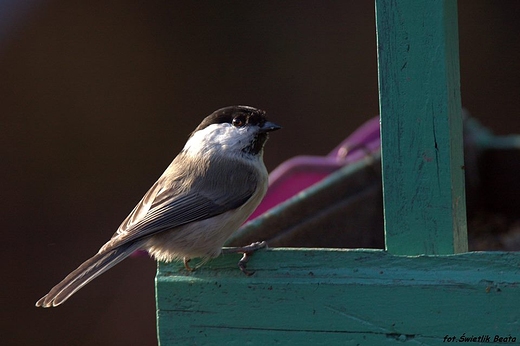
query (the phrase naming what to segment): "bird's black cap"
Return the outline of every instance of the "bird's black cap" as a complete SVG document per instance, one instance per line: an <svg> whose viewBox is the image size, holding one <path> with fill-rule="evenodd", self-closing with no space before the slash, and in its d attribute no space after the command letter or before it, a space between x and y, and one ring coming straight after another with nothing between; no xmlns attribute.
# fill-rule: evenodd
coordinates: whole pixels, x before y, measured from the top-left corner
<svg viewBox="0 0 520 346"><path fill-rule="evenodd" d="M236 105L238 106L231 106L222 108L217 110L205 118L199 125L194 132L204 129L210 125L215 124L227 123L232 124L234 119L238 117L245 123L242 125L257 125L261 127L267 122L266 112L265 111L248 106Z"/></svg>

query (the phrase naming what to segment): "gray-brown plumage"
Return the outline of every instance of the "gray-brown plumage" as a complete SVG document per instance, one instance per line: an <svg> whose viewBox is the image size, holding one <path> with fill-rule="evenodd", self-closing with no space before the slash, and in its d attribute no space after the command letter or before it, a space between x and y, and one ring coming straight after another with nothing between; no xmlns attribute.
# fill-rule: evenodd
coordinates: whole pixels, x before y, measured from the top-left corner
<svg viewBox="0 0 520 346"><path fill-rule="evenodd" d="M167 261L199 257L210 258L218 256L227 238L240 227L261 201L267 189L267 172L262 159L263 147L268 137L268 132L280 129L278 125L267 121L264 111L245 106L233 106L218 110L204 119L191 135L184 148L123 222L109 241L91 258L86 261L53 288L35 304L39 307L50 307L60 305L79 289L138 249L146 249L156 260Z"/></svg>

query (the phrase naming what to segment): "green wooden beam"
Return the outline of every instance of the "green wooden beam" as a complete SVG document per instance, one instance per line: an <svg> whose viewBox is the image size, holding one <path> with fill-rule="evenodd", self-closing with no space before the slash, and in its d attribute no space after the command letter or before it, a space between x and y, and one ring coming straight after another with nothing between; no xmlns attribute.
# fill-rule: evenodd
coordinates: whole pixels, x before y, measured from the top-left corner
<svg viewBox="0 0 520 346"><path fill-rule="evenodd" d="M161 345L356 345L401 344L405 341L411 344L444 345L447 338L454 338L489 335L492 342L495 336L516 338L516 343L520 342L520 292L518 279L520 275L520 257L514 253L471 253L441 256L396 256L380 250L271 249L258 252L251 258L248 268L257 271L251 278L245 276L235 267L240 255L225 255L211 261L194 272L188 273L181 264L159 264L156 285L158 332Z"/></svg>
<svg viewBox="0 0 520 346"><path fill-rule="evenodd" d="M382 155L386 249L393 254L453 254L467 251L467 243L462 134L458 49L457 0L376 0L376 11L381 127Z"/></svg>

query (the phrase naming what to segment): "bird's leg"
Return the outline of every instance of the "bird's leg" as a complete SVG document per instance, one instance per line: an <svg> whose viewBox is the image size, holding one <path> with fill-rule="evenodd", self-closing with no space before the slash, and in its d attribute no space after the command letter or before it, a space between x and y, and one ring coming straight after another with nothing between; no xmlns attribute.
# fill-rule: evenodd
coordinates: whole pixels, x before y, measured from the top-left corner
<svg viewBox="0 0 520 346"><path fill-rule="evenodd" d="M226 254L233 253L242 253L243 255L238 264L239 269L246 275L250 276L254 274L254 272L249 271L245 268L251 254L258 250L262 248L267 248L267 242L263 241L261 242L256 242L246 246L242 247L238 247L228 248L222 249L222 253Z"/></svg>
<svg viewBox="0 0 520 346"><path fill-rule="evenodd" d="M187 271L192 272L194 269L189 266L189 261L190 263L191 259L187 257L184 257L183 260L184 265Z"/></svg>

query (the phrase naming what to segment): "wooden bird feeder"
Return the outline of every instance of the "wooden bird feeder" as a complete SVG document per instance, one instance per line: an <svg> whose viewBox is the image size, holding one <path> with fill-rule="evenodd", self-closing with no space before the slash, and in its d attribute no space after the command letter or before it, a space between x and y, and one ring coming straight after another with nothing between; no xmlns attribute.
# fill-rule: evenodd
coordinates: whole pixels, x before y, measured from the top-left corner
<svg viewBox="0 0 520 346"><path fill-rule="evenodd" d="M159 263L156 281L158 342L162 345L192 344L203 345L269 345L400 344L404 342L430 345L458 341L520 342L520 256L507 252L468 252L459 70L457 0L376 0L376 12L381 128L381 147L385 240L385 250L322 248L273 248L255 253L247 267L257 272L248 278L235 267L240 255L223 255L189 274L179 263ZM347 170L357 170L355 164Z"/></svg>

